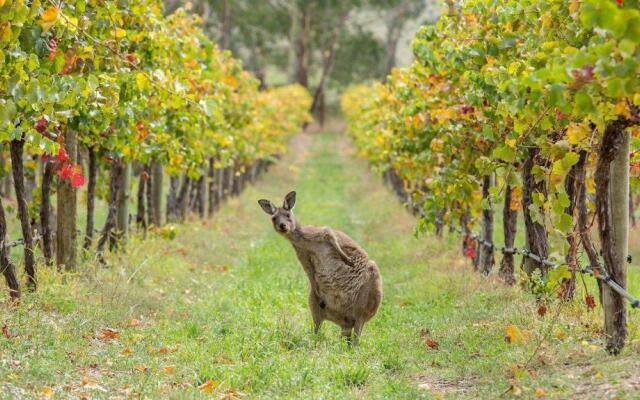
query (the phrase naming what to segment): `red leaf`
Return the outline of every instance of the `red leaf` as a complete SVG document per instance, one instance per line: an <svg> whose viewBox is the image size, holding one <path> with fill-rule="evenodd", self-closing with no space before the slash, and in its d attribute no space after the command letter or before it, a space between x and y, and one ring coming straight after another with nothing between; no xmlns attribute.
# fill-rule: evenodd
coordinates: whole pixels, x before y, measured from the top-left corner
<svg viewBox="0 0 640 400"><path fill-rule="evenodd" d="M68 155L63 147L60 147L57 158L58 158L58 161L63 162L69 161L70 160Z"/></svg>
<svg viewBox="0 0 640 400"><path fill-rule="evenodd" d="M623 0L616 0L616 4L619 6L623 6Z"/></svg>
<svg viewBox="0 0 640 400"><path fill-rule="evenodd" d="M547 308L545 304L544 303L540 303L538 308L537 312L540 317L544 317L545 316L547 312Z"/></svg>
<svg viewBox="0 0 640 400"><path fill-rule="evenodd" d="M425 344L431 349L437 350L439 347L439 346L438 342L430 338L428 338L425 340Z"/></svg>
<svg viewBox="0 0 640 400"><path fill-rule="evenodd" d="M7 325L4 325L2 328L2 335L7 338L11 338L10 337L9 331Z"/></svg>
<svg viewBox="0 0 640 400"><path fill-rule="evenodd" d="M588 294L585 298L585 302L589 311L592 311L596 306L595 300L593 296L590 294Z"/></svg>
<svg viewBox="0 0 640 400"><path fill-rule="evenodd" d="M64 164L58 173L61 179L69 179L72 177L73 173L73 169L71 165L69 164Z"/></svg>
<svg viewBox="0 0 640 400"><path fill-rule="evenodd" d="M73 174L71 178L71 183L72 187L78 187L82 186L85 182L85 177L81 174Z"/></svg>

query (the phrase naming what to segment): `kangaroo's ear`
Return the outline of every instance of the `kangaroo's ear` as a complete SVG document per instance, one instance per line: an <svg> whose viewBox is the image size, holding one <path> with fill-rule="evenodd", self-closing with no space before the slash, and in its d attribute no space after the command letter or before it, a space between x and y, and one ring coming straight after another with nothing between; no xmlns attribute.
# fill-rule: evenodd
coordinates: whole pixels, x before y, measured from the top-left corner
<svg viewBox="0 0 640 400"><path fill-rule="evenodd" d="M283 204L283 208L286 210L291 210L294 208L296 199L296 191L292 191L286 195Z"/></svg>
<svg viewBox="0 0 640 400"><path fill-rule="evenodd" d="M276 206L271 202L265 199L261 199L257 201L265 213L271 215L275 214L276 210Z"/></svg>

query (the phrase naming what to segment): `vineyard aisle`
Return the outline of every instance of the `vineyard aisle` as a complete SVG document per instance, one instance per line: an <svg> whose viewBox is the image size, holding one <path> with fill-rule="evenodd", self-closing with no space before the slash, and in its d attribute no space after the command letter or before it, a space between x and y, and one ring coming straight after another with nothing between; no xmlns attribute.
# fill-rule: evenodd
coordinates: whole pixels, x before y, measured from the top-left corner
<svg viewBox="0 0 640 400"><path fill-rule="evenodd" d="M85 267L78 276L61 275L42 269L38 293L26 294L17 311L1 307L0 320L7 328L6 336L0 336L0 398L48 397L65 398L84 395L94 398L138 396L145 398L285 398L300 399L385 398L496 398L501 394L531 398L604 397L633 398L640 389L638 327L637 313L630 316L632 338L620 357L607 356L597 336L601 309L589 314L580 306L566 306L554 322L557 304L550 304L546 316L540 317L533 297L473 273L465 260L458 255L458 236L437 240L430 236L417 239L412 235L415 220L401 208L394 197L354 154L354 149L342 134L302 134L293 139L290 152L256 185L225 205L211 222L177 226L175 239L154 236L143 242L132 238L128 255L110 259L111 268ZM344 231L362 244L381 268L385 293L379 314L366 325L360 347L350 348L340 340L338 327L325 322L317 339L312 334L312 321L306 305L308 283L290 245L277 235L256 202L258 198L280 199L292 188L298 191L297 216L302 223L331 226ZM542 336L547 338L534 355Z"/></svg>

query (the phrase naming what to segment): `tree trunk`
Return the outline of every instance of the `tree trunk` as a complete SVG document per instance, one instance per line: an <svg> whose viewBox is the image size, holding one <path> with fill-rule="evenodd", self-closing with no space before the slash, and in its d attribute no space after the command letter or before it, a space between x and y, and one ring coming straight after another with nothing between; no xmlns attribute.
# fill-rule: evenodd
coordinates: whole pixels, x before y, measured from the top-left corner
<svg viewBox="0 0 640 400"><path fill-rule="evenodd" d="M184 221L186 217L186 213L189 199L188 194L191 182L191 179L185 173L182 184L180 188L180 191L176 200L177 215L180 221Z"/></svg>
<svg viewBox="0 0 640 400"><path fill-rule="evenodd" d="M168 222L175 222L178 216L177 205L178 190L180 183L180 178L177 176L170 176L170 185L169 192L167 196L167 200L166 217Z"/></svg>
<svg viewBox="0 0 640 400"><path fill-rule="evenodd" d="M575 169L576 185L576 202L578 222L578 229L582 245L589 260L590 266L595 276L601 276L602 272L599 257L590 235L590 222L588 214L586 199L586 163L589 155L583 149L580 153L580 157ZM599 295L600 303L602 303L603 282L598 279Z"/></svg>
<svg viewBox="0 0 640 400"><path fill-rule="evenodd" d="M33 234L29 216L24 184L23 155L24 140L13 139L10 145L14 186L18 208L18 213L21 224L24 242L24 253L25 269L27 277L27 284L30 289L35 290L37 285L36 279L35 262L34 245Z"/></svg>
<svg viewBox="0 0 640 400"><path fill-rule="evenodd" d="M162 226L162 204L163 182L163 169L162 164L158 161L154 161L151 166L152 170L152 185L153 211L154 218L153 219L153 224L157 227Z"/></svg>
<svg viewBox="0 0 640 400"><path fill-rule="evenodd" d="M311 14L308 8L310 6L303 6L298 15L295 15L291 18L298 18L300 19L291 25L297 27L294 31L293 45L296 63L296 82L308 89L309 85L308 73L309 53L309 46L311 26Z"/></svg>
<svg viewBox="0 0 640 400"><path fill-rule="evenodd" d="M513 210L511 207L513 193L511 185L507 185L505 192L505 200L503 210L503 219L504 245L505 249L510 250L514 249L515 240L517 228L517 220L518 214L517 210ZM500 265L499 276L503 279L505 283L512 285L516 282L514 272L515 271L514 262L515 255L513 251L504 251L503 257Z"/></svg>
<svg viewBox="0 0 640 400"><path fill-rule="evenodd" d="M217 188L216 186L217 192L217 207L218 209L221 205L224 199L225 183L225 173L226 169L224 168L220 168L216 170L216 178L217 184L216 182Z"/></svg>
<svg viewBox="0 0 640 400"><path fill-rule="evenodd" d="M221 20L220 22L221 26L220 47L226 50L230 49L231 23L231 8L229 4L230 0L222 0L222 7Z"/></svg>
<svg viewBox="0 0 640 400"><path fill-rule="evenodd" d="M533 193L541 193L546 199L547 195L546 185L544 181L536 182L532 172L534 165L538 164L537 160L539 156L539 148L535 147L529 149L528 154L523 166L523 199L522 203L525 226L526 242L526 249L535 255L545 260L548 258L548 236L544 225L533 219L529 207L533 205ZM548 266L529 257L525 257L523 269L529 276L537 269L541 272L542 278L546 277Z"/></svg>
<svg viewBox="0 0 640 400"><path fill-rule="evenodd" d="M12 301L19 301L21 294L15 266L9 257L10 250L7 246L7 227L4 209L1 197L0 200L0 268L5 278L6 283L9 290L9 294Z"/></svg>
<svg viewBox="0 0 640 400"><path fill-rule="evenodd" d="M139 176L138 183L137 200L136 223L137 229L142 229L146 233L147 226L145 201L146 201L145 193L148 177L147 168L146 164L141 171Z"/></svg>
<svg viewBox="0 0 640 400"><path fill-rule="evenodd" d="M233 172L233 167L226 167L224 173L225 177L224 182L224 188L223 192L224 198L228 198L231 194L231 193L233 186L234 175Z"/></svg>
<svg viewBox="0 0 640 400"><path fill-rule="evenodd" d="M154 208L153 193L152 164L148 164L143 168L146 173L146 182L145 195L146 205L147 212L146 221L147 226L155 225L154 222L155 212Z"/></svg>
<svg viewBox="0 0 640 400"><path fill-rule="evenodd" d="M486 244L480 246L479 259L479 270L487 276L491 271L494 264L494 255L493 236L494 216L493 205L491 204L489 191L492 185L493 177L487 174L483 179L482 192L483 190L483 197L488 204L488 208L485 208L482 213L483 229L482 239Z"/></svg>
<svg viewBox="0 0 640 400"><path fill-rule="evenodd" d="M197 193L198 201L197 200L198 208L198 213L200 218L203 219L205 218L206 205L207 183L205 175L200 177L198 184L198 189Z"/></svg>
<svg viewBox="0 0 640 400"><path fill-rule="evenodd" d="M596 208L598 217L601 251L607 271L611 279L623 288L627 288L627 269L625 261L628 253L628 231L629 217L628 213L629 183L629 135L626 131L627 124L625 120L618 120L607 124L599 149L599 157L595 172L596 192ZM609 287L605 286L603 292L604 328L605 333L608 338L606 349L613 354L619 354L625 343L627 332L627 316L625 299Z"/></svg>
<svg viewBox="0 0 640 400"><path fill-rule="evenodd" d="M565 300L571 300L574 295L576 287L576 275L578 267L577 252L579 243L577 233L573 229L567 236L567 240L569 247L565 261L571 273L571 277L567 279L562 279L561 286L561 298ZM565 191L570 201L569 206L565 209L565 213L573 218L575 217L575 213L577 202L577 196L578 192L577 187L577 174L580 167L577 162L570 170L565 179Z"/></svg>
<svg viewBox="0 0 640 400"><path fill-rule="evenodd" d="M76 241L77 233L76 229L77 209L77 201L76 190L68 180L59 179L58 185L57 202L57 206L58 212L56 238L57 244L56 253L57 269L76 270ZM77 136L75 131L68 130L65 136L64 146L71 163L75 163L77 159Z"/></svg>
<svg viewBox="0 0 640 400"><path fill-rule="evenodd" d="M101 236L98 242L97 249L97 258L104 264L104 251L108 241L111 245L112 250L117 244L117 237L114 231L117 227L118 202L121 182L122 184L122 176L124 172L124 166L121 160L114 160L111 169L111 173L109 189L108 208L108 212L104 227L103 227Z"/></svg>
<svg viewBox="0 0 640 400"><path fill-rule="evenodd" d="M123 160L123 168L121 176L120 174L121 181L119 185L120 189L118 192L119 196L117 202L117 220L116 224L120 243L123 247L126 243L129 229L129 211L130 189L131 163L125 163Z"/></svg>
<svg viewBox="0 0 640 400"><path fill-rule="evenodd" d="M40 209L40 216L43 254L46 264L51 266L53 254L52 240L51 207L50 194L52 181L54 174L52 161L44 161L44 171L42 177L42 184L41 191L42 203Z"/></svg>
<svg viewBox="0 0 640 400"><path fill-rule="evenodd" d="M217 184L215 164L215 159L212 157L209 158L208 181L208 216L210 219L213 215L217 206L217 191L216 186Z"/></svg>
<svg viewBox="0 0 640 400"><path fill-rule="evenodd" d="M91 248L94 230L95 193L97 181L98 163L96 151L94 147L90 147L88 150L88 157L89 161L88 174L87 203L86 229L85 232L84 249L88 250Z"/></svg>

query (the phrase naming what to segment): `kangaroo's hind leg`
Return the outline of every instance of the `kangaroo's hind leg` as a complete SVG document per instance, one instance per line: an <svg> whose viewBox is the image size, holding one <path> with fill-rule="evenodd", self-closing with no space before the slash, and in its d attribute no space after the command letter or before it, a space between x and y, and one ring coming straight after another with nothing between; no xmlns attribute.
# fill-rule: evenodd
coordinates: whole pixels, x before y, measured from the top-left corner
<svg viewBox="0 0 640 400"><path fill-rule="evenodd" d="M318 334L319 330L324 319L324 309L326 306L322 300L318 298L313 289L310 289L309 293L308 302L312 317L314 325L314 334Z"/></svg>

